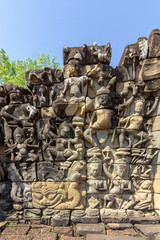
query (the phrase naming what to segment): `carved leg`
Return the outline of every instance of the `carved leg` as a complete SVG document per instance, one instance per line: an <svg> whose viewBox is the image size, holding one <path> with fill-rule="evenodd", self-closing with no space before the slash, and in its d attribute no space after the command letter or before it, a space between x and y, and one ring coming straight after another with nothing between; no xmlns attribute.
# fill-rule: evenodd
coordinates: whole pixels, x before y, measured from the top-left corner
<svg viewBox="0 0 160 240"><path fill-rule="evenodd" d="M119 140L120 148L124 147L125 134L125 130L123 129L120 130Z"/></svg>

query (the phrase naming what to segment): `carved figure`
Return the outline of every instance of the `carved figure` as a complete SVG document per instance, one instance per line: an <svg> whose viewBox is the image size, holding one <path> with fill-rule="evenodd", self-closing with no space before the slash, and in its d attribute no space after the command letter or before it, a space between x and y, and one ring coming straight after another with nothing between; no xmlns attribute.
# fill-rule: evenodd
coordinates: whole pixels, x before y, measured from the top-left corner
<svg viewBox="0 0 160 240"><path fill-rule="evenodd" d="M37 155L35 154L34 153L32 149L29 153L28 148L37 148L40 146L36 145L31 145L27 143L28 139L26 139L24 131L22 128L17 127L14 132L13 137L14 135L14 144L12 141L6 140L6 144L9 148L7 151L6 149L6 153L11 153L11 160L20 161L25 160L29 161L33 161L37 160ZM15 151L18 150L16 153L17 156L15 158Z"/></svg>
<svg viewBox="0 0 160 240"><path fill-rule="evenodd" d="M51 124L51 119L48 119L48 121L44 123L44 124L40 132L41 136L43 140L43 147L42 147L44 155L45 160L47 160L52 161L54 158L55 149L53 148L55 148L55 144L57 136L56 131L56 127Z"/></svg>
<svg viewBox="0 0 160 240"><path fill-rule="evenodd" d="M70 181L77 181L81 179L82 181L82 179L84 180L86 178L85 175L82 175L82 170L84 169L85 165L86 165L84 161L81 161L77 162L73 162L71 166L68 171L68 175L67 180Z"/></svg>
<svg viewBox="0 0 160 240"><path fill-rule="evenodd" d="M138 39L137 43L127 46L118 66L114 68L109 65L111 58L111 47L110 43L105 46L98 46L96 42L91 46L84 45L78 48L70 48L65 46L63 50L64 58L64 71L48 68L28 71L26 75L28 90L11 84L7 84L0 87L0 176L1 183L0 192L0 214L4 211L7 217L18 220L23 218L29 220L33 217L37 219L41 218L42 222L53 225L68 224L69 220L76 222L99 222L99 211L103 222L108 216L116 218L130 216L153 216L153 208L159 213L159 169L160 128L159 124L160 114L159 98L160 92L160 56L158 42L160 31L156 30L149 39L143 38ZM9 216L8 209L16 211L14 215Z"/></svg>
<svg viewBox="0 0 160 240"><path fill-rule="evenodd" d="M121 194L127 193L131 191L131 181L126 179L125 180L125 176L127 171L127 164L125 160L123 159L119 159L121 160L117 160L115 165L114 166L114 170L112 175L108 170L106 166L108 165L104 164L103 166L104 168L104 172L109 179L111 180L109 194L105 195L104 198L104 208L109 208L113 207L116 203L118 204L118 208L122 208L121 207L123 203L123 195Z"/></svg>
<svg viewBox="0 0 160 240"><path fill-rule="evenodd" d="M24 127L25 126L33 126L33 123L32 123L37 113L38 112L36 108L28 103L29 104L15 105L17 104L8 105L2 108L1 113L1 115L5 120L8 125L17 125L18 123L22 123Z"/></svg>
<svg viewBox="0 0 160 240"><path fill-rule="evenodd" d="M150 145L147 149L135 150L132 151L132 156L133 156L132 160L132 164L136 163L137 164L151 164L151 162L158 153L159 151L157 150L153 153L154 150L152 145Z"/></svg>
<svg viewBox="0 0 160 240"><path fill-rule="evenodd" d="M40 86L34 86L33 91L32 89L33 99L33 105L37 107L44 107L48 106L48 100L47 96L48 98L47 90L45 86L41 84Z"/></svg>
<svg viewBox="0 0 160 240"><path fill-rule="evenodd" d="M95 52L94 51L94 55L98 57L99 62L104 63L105 63L109 64L111 59L112 48L110 43L109 43L105 46L104 46L102 50L102 47L98 47L97 43L96 42L92 45L94 46L92 47Z"/></svg>
<svg viewBox="0 0 160 240"><path fill-rule="evenodd" d="M32 190L33 206L36 208L43 208L45 207L57 209L80 209L84 207L84 206L81 202L82 197L78 189L79 184L75 182L69 183L68 182L64 183L41 182L37 182L32 184Z"/></svg>
<svg viewBox="0 0 160 240"><path fill-rule="evenodd" d="M145 100L143 99L138 99L135 103L135 113L132 115L127 117L121 118L120 117L119 124L119 133L120 131L119 139L120 147L124 147L124 142L126 138L129 142L129 146L127 147L131 147L132 142L131 139L126 137L126 133L130 135L135 135L136 132L142 130L143 120L144 112L144 108ZM146 116L149 116L155 109L158 103L158 99L156 96L155 101L155 102L152 107L146 114ZM141 142L139 143L142 143L142 137L145 136L146 140L143 140L144 142L148 140L147 137L148 137L144 132L144 135L142 131L141 136Z"/></svg>
<svg viewBox="0 0 160 240"><path fill-rule="evenodd" d="M95 156L94 156L89 159L87 167L88 171L88 178L91 179L95 179L102 178L102 163L100 159Z"/></svg>
<svg viewBox="0 0 160 240"><path fill-rule="evenodd" d="M83 76L78 78L74 77L65 79L64 85L64 89L62 93L62 97L65 96L66 91L69 89L69 93L70 97L71 97L70 102L80 102L85 101L85 94L84 89L85 85L91 80L86 76Z"/></svg>
<svg viewBox="0 0 160 240"><path fill-rule="evenodd" d="M95 103L97 110L94 111L92 115L91 120L89 127L95 129L106 129L111 128L111 119L114 114L114 111L110 109L112 105L112 103L109 91L105 87L101 87L100 90L97 91L97 95L95 101Z"/></svg>
<svg viewBox="0 0 160 240"><path fill-rule="evenodd" d="M141 127L143 122L143 116L141 114L143 113L144 107L144 101L140 99L140 100L137 101L135 105L135 112L134 114L130 116L125 118L121 118L119 122L119 127L121 127L128 130L140 130Z"/></svg>
<svg viewBox="0 0 160 240"><path fill-rule="evenodd" d="M26 183L16 182L12 182L11 197L15 202L19 202L30 201L32 200L31 191L31 185Z"/></svg>
<svg viewBox="0 0 160 240"><path fill-rule="evenodd" d="M56 153L56 159L54 160L60 160L64 161L65 160L69 160L70 157L74 159L73 155L72 157L73 152L76 156L77 154L78 153L73 151L72 153L72 150L70 146L70 139L73 135L73 130L70 125L66 122L63 122L59 127L59 132L58 137L56 141L56 150L55 155Z"/></svg>
<svg viewBox="0 0 160 240"><path fill-rule="evenodd" d="M134 208L136 210L142 210L149 209L149 211L152 207L152 195L153 195L150 189L151 187L151 181L149 180L144 180L139 186L135 184L134 184L137 190L134 195L130 195L128 203L125 205L124 209Z"/></svg>

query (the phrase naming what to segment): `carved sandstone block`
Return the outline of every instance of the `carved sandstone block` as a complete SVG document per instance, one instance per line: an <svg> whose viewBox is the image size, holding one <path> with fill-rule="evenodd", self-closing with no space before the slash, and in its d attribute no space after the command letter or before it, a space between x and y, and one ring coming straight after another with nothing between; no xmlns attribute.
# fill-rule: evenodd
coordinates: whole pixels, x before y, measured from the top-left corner
<svg viewBox="0 0 160 240"><path fill-rule="evenodd" d="M104 209L104 208L100 210L101 221L106 224L107 223L114 223L129 222L129 218L126 213L125 210L121 209L117 210L119 209Z"/></svg>
<svg viewBox="0 0 160 240"><path fill-rule="evenodd" d="M70 161L62 162L53 162L55 163L49 162L40 162L37 164L37 168L38 180L41 181L51 181L49 182L58 181L78 181L84 179L86 179L86 175L85 170L86 170L85 165L86 167L85 161L79 160L81 161L68 162Z"/></svg>
<svg viewBox="0 0 160 240"><path fill-rule="evenodd" d="M156 58L152 58L154 59L145 59L143 62L142 68L140 72L140 77L139 75L140 80L147 81L155 79L160 78L160 59Z"/></svg>
<svg viewBox="0 0 160 240"><path fill-rule="evenodd" d="M149 37L148 43L149 45L149 52L148 57L151 58L160 57L160 30L158 29L156 29L152 31Z"/></svg>
<svg viewBox="0 0 160 240"><path fill-rule="evenodd" d="M83 209L85 205L85 201L86 191L84 190L84 186L83 182L82 184L74 182L45 182L35 182L37 183L32 183L32 190L33 206L36 208L45 208L45 207L57 209Z"/></svg>
<svg viewBox="0 0 160 240"><path fill-rule="evenodd" d="M86 223L84 224L93 223L98 223L99 221L99 209L91 209L87 208L84 212L84 210L76 210L72 211L71 216L71 221L74 223Z"/></svg>
<svg viewBox="0 0 160 240"><path fill-rule="evenodd" d="M109 79L115 76L115 69L112 67L105 64L104 64L98 63L100 64L96 64L81 66L79 70L79 75L82 76L84 75L93 78L98 78L103 77L105 79ZM64 78L68 78L68 77L72 76L71 70L72 71L73 71L68 63L64 68ZM73 76L78 76L78 74L77 74ZM73 66L72 67L73 69Z"/></svg>
<svg viewBox="0 0 160 240"><path fill-rule="evenodd" d="M27 220L31 219L29 220L33 219L31 220L36 219L40 219L41 215L41 210L39 209L24 209L24 218Z"/></svg>
<svg viewBox="0 0 160 240"><path fill-rule="evenodd" d="M87 46L85 43L82 47L71 47L65 46L63 49L63 59L64 65L70 62L71 61L76 61L82 64L82 65L91 64L97 63L100 62L104 63L109 64L111 59L111 54L112 48L109 42L107 45L102 46L98 46L96 42L91 46Z"/></svg>
<svg viewBox="0 0 160 240"><path fill-rule="evenodd" d="M16 182L12 182L12 187L10 195L11 197L14 202L26 202L24 201L28 202L32 200L31 188L31 184L29 183Z"/></svg>
<svg viewBox="0 0 160 240"><path fill-rule="evenodd" d="M42 223L47 224L45 225L60 226L67 226L69 223L70 214L70 210L55 210L46 208L46 209L43 210Z"/></svg>
<svg viewBox="0 0 160 240"><path fill-rule="evenodd" d="M100 233L98 234L105 234L105 228L104 224L101 223L97 224L82 224L80 223L76 225L76 233L80 236L85 236L87 234L92 234L92 233L96 234Z"/></svg>
<svg viewBox="0 0 160 240"><path fill-rule="evenodd" d="M43 84L47 86L49 85L49 86L53 84L62 82L63 80L63 72L61 70L57 69L44 68L44 69L35 70L31 70L26 72L26 76L27 86L30 88L34 88L32 87L39 84Z"/></svg>

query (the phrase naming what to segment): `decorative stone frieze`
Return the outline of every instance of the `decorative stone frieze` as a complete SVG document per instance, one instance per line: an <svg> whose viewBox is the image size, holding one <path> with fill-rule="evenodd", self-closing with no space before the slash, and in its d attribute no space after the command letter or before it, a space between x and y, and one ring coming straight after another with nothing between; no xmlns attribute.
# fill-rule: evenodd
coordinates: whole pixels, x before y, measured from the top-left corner
<svg viewBox="0 0 160 240"><path fill-rule="evenodd" d="M160 30L153 30L148 39L144 37L138 39L137 43L128 45L125 49L119 64L115 69L109 65L111 58L111 45L99 46L95 43L91 46L84 45L80 47L64 47L63 52L64 70L52 69L47 68L38 70L31 70L26 73L26 80L29 90L8 83L0 87L0 215L6 216L18 221L22 218L27 221L41 219L42 223L56 225L68 225L70 220L74 223L97 223L101 221L105 223L120 222L129 222L131 218L138 218L147 219L160 213L159 201L160 197L160 126L159 122L160 114L160 48Z"/></svg>

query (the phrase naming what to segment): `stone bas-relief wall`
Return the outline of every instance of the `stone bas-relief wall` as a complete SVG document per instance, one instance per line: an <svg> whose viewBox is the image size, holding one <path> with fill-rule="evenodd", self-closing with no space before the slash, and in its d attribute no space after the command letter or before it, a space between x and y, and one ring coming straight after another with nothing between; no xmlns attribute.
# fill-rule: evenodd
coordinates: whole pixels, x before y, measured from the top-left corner
<svg viewBox="0 0 160 240"><path fill-rule="evenodd" d="M136 44L128 45L125 49L118 67L114 68L109 66L111 58L111 44L99 47L96 43L89 47L85 45L81 47L70 48L66 46L63 50L64 66L64 71L46 68L41 70L33 70L26 73L26 80L30 91L11 84L7 84L0 87L0 142L0 217L18 221L22 220L40 219L44 224L63 225L69 224L69 220L75 223L81 222L90 223L116 221L127 221L131 217L156 217L160 212L160 122L160 30L153 30L149 38L139 38Z"/></svg>

